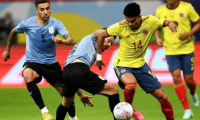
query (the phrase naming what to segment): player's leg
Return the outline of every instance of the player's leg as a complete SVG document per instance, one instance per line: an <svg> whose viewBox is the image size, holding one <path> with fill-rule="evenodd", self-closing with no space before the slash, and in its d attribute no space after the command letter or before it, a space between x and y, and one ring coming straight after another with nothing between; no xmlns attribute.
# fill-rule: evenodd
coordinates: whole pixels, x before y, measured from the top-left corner
<svg viewBox="0 0 200 120"><path fill-rule="evenodd" d="M64 82L62 75L62 71L61 67L58 62L50 65L45 65L45 74L43 75L47 82L51 83L49 84L51 85L58 91L62 98L62 95L63 97L62 92L64 84L63 82ZM73 102L70 107L68 111L70 118L70 120L78 120L76 115L75 114L75 103Z"/></svg>
<svg viewBox="0 0 200 120"><path fill-rule="evenodd" d="M31 62L28 62L24 64L23 75L24 79L26 83L27 88L31 96L37 105L40 109L42 113L44 119L46 118L50 118L47 120L53 120L53 118L49 113L49 112L45 106L45 105L42 98L40 91L37 85L35 84L40 82L42 78L38 73L41 73L42 68L39 64Z"/></svg>
<svg viewBox="0 0 200 120"><path fill-rule="evenodd" d="M138 83L143 90L147 93L151 93L152 95L158 99L161 105L162 112L163 112L167 120L174 120L174 115L173 110L171 104L163 90L161 83L159 81L155 75L151 70L147 64L145 62L145 66L144 64L141 68L133 68L133 71Z"/></svg>
<svg viewBox="0 0 200 120"><path fill-rule="evenodd" d="M84 76L82 82L80 86L80 88L94 95L96 94L100 94L105 96L108 97L108 100L111 113L113 114L113 112L115 105L119 103L120 102L119 98L119 94L117 88L116 88L105 79L102 77L96 74L91 71L89 71L89 73L85 75ZM114 120L116 120L115 117Z"/></svg>
<svg viewBox="0 0 200 120"><path fill-rule="evenodd" d="M194 53L190 53L192 54L183 55L182 64L184 80L185 80L186 84L189 89L189 93L191 97L193 105L196 107L199 107L199 99L197 93L195 93L196 87L196 83L193 77L194 67L195 62Z"/></svg>
<svg viewBox="0 0 200 120"><path fill-rule="evenodd" d="M168 98L168 97L164 92L163 87L160 88L150 92L159 102L161 106L161 109L165 116L167 120L174 120L174 115L172 106Z"/></svg>
<svg viewBox="0 0 200 120"><path fill-rule="evenodd" d="M124 89L124 96L125 102L127 102L132 105L133 100L134 96L137 83L137 81L135 77L132 73L132 70L128 68L122 67L115 67L114 69L117 76L119 80L119 82L118 82L120 87L123 89ZM134 108L133 107L134 112L133 117L135 119L143 120L144 118L144 116Z"/></svg>
<svg viewBox="0 0 200 120"><path fill-rule="evenodd" d="M185 110L185 112L183 116L184 120L185 119L191 118L189 117L192 116L192 112L190 108L189 102L188 102L186 90L184 86L184 83L182 81L181 74L181 70L183 66L182 57L181 55L166 55L167 61L168 67L169 65L169 70L172 76L174 83L174 88L177 95Z"/></svg>

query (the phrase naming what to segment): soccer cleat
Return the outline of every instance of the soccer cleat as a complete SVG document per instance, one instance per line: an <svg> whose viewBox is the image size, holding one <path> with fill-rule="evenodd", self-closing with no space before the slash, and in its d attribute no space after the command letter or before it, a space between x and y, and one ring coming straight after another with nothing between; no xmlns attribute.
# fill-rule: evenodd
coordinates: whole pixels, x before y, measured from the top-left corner
<svg viewBox="0 0 200 120"><path fill-rule="evenodd" d="M73 117L69 116L69 120L78 120L77 116Z"/></svg>
<svg viewBox="0 0 200 120"><path fill-rule="evenodd" d="M43 120L54 120L53 116L48 112L44 112L43 115Z"/></svg>
<svg viewBox="0 0 200 120"><path fill-rule="evenodd" d="M190 95L192 102L195 107L199 107L199 99L197 94L196 93L193 95L190 94ZM190 93L190 91L188 92Z"/></svg>
<svg viewBox="0 0 200 120"><path fill-rule="evenodd" d="M144 116L134 108L133 109L133 116L132 117L136 120L144 120Z"/></svg>
<svg viewBox="0 0 200 120"><path fill-rule="evenodd" d="M189 109L185 110L185 112L183 118L184 119L189 119L193 117L193 113L192 113L191 109Z"/></svg>

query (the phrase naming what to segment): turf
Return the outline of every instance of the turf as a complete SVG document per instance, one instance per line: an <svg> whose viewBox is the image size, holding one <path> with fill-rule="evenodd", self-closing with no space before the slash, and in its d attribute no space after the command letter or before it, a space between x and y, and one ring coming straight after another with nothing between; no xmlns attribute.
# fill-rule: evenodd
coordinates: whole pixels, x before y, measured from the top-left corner
<svg viewBox="0 0 200 120"><path fill-rule="evenodd" d="M0 120L42 120L42 118L41 113L39 109L35 104L29 94L26 88L15 88L11 89L0 89ZM80 101L78 96L76 96L76 101L75 99L76 107L76 112L79 119L80 120L113 120L112 116L109 110L107 98L99 95L94 95L96 96L93 96L92 100L95 105L96 106L92 108L88 106L84 107L82 103ZM150 95L146 94L140 87L137 87L133 105L145 116L145 120L166 120L164 116L161 111L160 106L157 100ZM52 88L40 88L44 101L51 114L55 117L56 113L57 106L61 103L61 98L56 91ZM173 86L164 86L165 91L167 95L168 95L174 109L175 116L175 120L182 120L183 112L184 114L183 108L176 95L174 91ZM190 99L188 95L188 98L195 117L190 120L200 120L200 113L199 115L200 108L195 108L192 104ZM123 101L123 91L118 87L121 96L120 97L121 101ZM197 93L199 93L200 95L200 86L197 86ZM69 120L68 115L65 120ZM84 92L87 94L89 93Z"/></svg>

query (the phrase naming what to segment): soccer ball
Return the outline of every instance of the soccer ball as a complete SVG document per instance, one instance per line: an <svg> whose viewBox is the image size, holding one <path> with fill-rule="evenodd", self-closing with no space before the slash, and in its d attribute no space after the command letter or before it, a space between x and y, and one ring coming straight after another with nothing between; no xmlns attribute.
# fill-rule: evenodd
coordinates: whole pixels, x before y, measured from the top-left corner
<svg viewBox="0 0 200 120"><path fill-rule="evenodd" d="M116 119L119 120L128 120L132 117L133 113L133 109L131 105L129 103L125 102L121 102L117 104L114 108L113 113Z"/></svg>

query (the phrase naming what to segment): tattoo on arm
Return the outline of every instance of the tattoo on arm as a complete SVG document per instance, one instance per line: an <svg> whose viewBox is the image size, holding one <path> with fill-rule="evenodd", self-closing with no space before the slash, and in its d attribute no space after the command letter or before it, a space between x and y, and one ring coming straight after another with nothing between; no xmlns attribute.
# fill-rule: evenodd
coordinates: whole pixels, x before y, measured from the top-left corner
<svg viewBox="0 0 200 120"><path fill-rule="evenodd" d="M14 28L13 28L8 37L8 41L7 39L8 43L7 41L7 46L6 50L9 51L10 51L10 49L12 45L12 43L17 33L15 32Z"/></svg>
<svg viewBox="0 0 200 120"><path fill-rule="evenodd" d="M66 34L63 36L65 39L66 40L68 38L68 34Z"/></svg>

